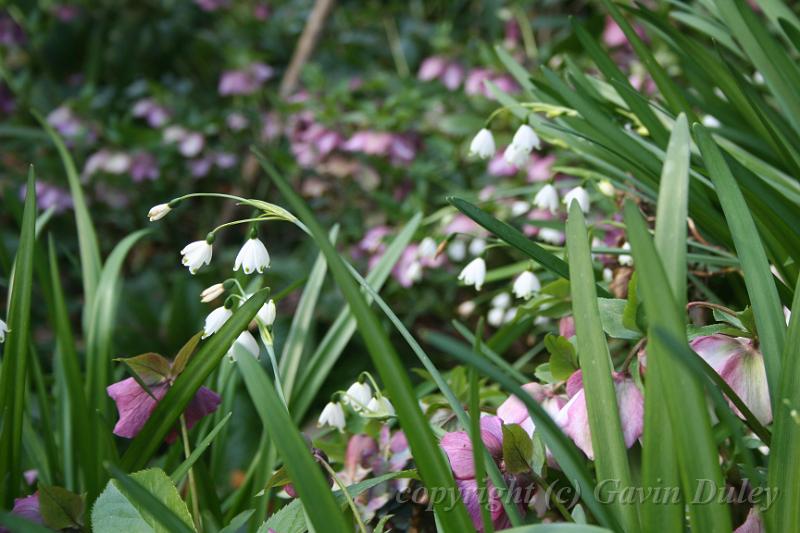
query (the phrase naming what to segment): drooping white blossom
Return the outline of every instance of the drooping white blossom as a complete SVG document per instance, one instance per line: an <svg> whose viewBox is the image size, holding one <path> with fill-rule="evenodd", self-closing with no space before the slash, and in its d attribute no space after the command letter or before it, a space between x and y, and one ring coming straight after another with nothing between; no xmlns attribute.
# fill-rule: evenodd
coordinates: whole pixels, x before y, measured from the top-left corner
<svg viewBox="0 0 800 533"><path fill-rule="evenodd" d="M208 265L212 257L212 245L206 240L198 240L187 245L181 250L182 260L182 264L188 268L191 274L195 274L203 265Z"/></svg>
<svg viewBox="0 0 800 533"><path fill-rule="evenodd" d="M271 299L261 307L257 313L257 317L266 327L272 326L275 320L277 311L276 306L273 299Z"/></svg>
<svg viewBox="0 0 800 533"><path fill-rule="evenodd" d="M581 209L584 213L588 213L590 206L590 199L587 191L583 187L579 186L572 189L565 194L562 202L569 208L573 200L577 201Z"/></svg>
<svg viewBox="0 0 800 533"><path fill-rule="evenodd" d="M534 197L533 203L537 208L549 210L553 215L557 212L559 205L559 197L556 188L551 184L547 184L540 189Z"/></svg>
<svg viewBox="0 0 800 533"><path fill-rule="evenodd" d="M318 427L328 426L333 427L340 431L344 429L346 423L344 411L341 404L338 402L329 402L323 409L318 420Z"/></svg>
<svg viewBox="0 0 800 533"><path fill-rule="evenodd" d="M263 273L264 269L269 268L270 262L270 256L263 242L258 237L251 237L244 244L237 255L233 270L238 271L241 267L246 275L254 272Z"/></svg>
<svg viewBox="0 0 800 533"><path fill-rule="evenodd" d="M532 272L528 270L521 273L515 280L513 284L513 292L517 298L528 299L536 292L541 289L541 284L537 276Z"/></svg>
<svg viewBox="0 0 800 533"><path fill-rule="evenodd" d="M463 281L465 285L473 285L477 291L481 289L485 280L486 272L486 265L484 259L480 257L474 259L468 264L464 268L458 276L458 281Z"/></svg>
<svg viewBox="0 0 800 533"><path fill-rule="evenodd" d="M204 325L202 338L206 338L218 331L232 315L232 310L224 306L222 306L215 309L206 317Z"/></svg>
<svg viewBox="0 0 800 533"><path fill-rule="evenodd" d="M370 403L373 397L371 388L369 384L365 382L363 383L356 381L348 388L345 394L344 401L350 405L354 410L359 411L367 407Z"/></svg>
<svg viewBox="0 0 800 533"><path fill-rule="evenodd" d="M474 137L470 145L470 156L476 156L482 159L487 159L494 155L496 149L494 139L491 132L487 129L483 128Z"/></svg>
<svg viewBox="0 0 800 533"><path fill-rule="evenodd" d="M208 303L214 300L226 292L223 283L217 283L208 287L201 292L201 303Z"/></svg>

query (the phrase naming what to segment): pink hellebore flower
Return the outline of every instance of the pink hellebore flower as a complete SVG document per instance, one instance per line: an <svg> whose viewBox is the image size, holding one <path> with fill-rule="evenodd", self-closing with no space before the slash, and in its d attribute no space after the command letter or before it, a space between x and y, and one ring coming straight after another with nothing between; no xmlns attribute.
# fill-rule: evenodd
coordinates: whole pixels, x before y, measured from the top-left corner
<svg viewBox="0 0 800 533"><path fill-rule="evenodd" d="M557 394L553 385L543 385L536 382L532 382L522 386L523 390L529 394L554 420L558 413L567 402L567 398L562 394ZM504 424L519 424L531 437L535 429L535 425L529 414L527 407L517 396L512 395L499 406L497 414Z"/></svg>
<svg viewBox="0 0 800 533"><path fill-rule="evenodd" d="M517 167L507 162L504 157L505 146L503 149L498 150L487 166L487 170L490 175L498 177L510 177L516 175L518 171Z"/></svg>
<svg viewBox="0 0 800 533"><path fill-rule="evenodd" d="M759 513L753 508L751 508L746 518L745 522L735 529L734 533L764 533L765 529L763 521Z"/></svg>
<svg viewBox="0 0 800 533"><path fill-rule="evenodd" d="M556 159L554 155L548 155L543 157L533 154L527 172L527 180L530 182L540 182L549 180L551 176L551 169Z"/></svg>
<svg viewBox="0 0 800 533"><path fill-rule="evenodd" d="M152 396L142 388L135 378L131 377L115 383L107 387L107 393L114 400L120 415L119 419L114 428L113 433L119 436L127 438L133 438L140 432L159 402L166 394L172 384L174 377L161 377L157 379L142 377L149 388ZM184 411L188 430L205 416L215 411L221 402L220 396L206 387L200 387ZM171 443L177 438L177 430L167 436L166 442Z"/></svg>
<svg viewBox="0 0 800 533"><path fill-rule="evenodd" d="M465 74L464 68L459 63L451 62L446 67L441 77L441 81L448 90L453 91L457 89L463 82Z"/></svg>
<svg viewBox="0 0 800 533"><path fill-rule="evenodd" d="M602 40L605 45L612 48L624 45L628 43L627 38L622 30L610 16L607 16L603 33L602 34Z"/></svg>
<svg viewBox="0 0 800 533"><path fill-rule="evenodd" d="M446 433L440 441L440 445L447 455L453 473L465 504L475 527L479 531L484 531L479 503L478 483L475 477L475 469L472 445L469 434L464 431ZM486 449L498 465L502 463L503 447L502 420L496 416L487 416L480 419L482 441ZM494 490L491 484L487 483L488 502L493 524L496 529L502 529L508 526L508 519L503 508L498 491Z"/></svg>
<svg viewBox="0 0 800 533"><path fill-rule="evenodd" d="M431 81L440 77L447 66L447 60L441 56L432 56L425 59L421 64L417 76L422 81Z"/></svg>
<svg viewBox="0 0 800 533"><path fill-rule="evenodd" d="M593 461L594 455L588 418L588 413L582 379L582 371L578 370L570 376L566 384L567 393L570 399L559 412L556 417L556 421L562 429L589 458ZM630 377L621 373L614 373L613 380L617 398L618 408L622 429L624 442L627 448L631 447L636 440L642 435L644 422L644 401L642 393Z"/></svg>
<svg viewBox="0 0 800 533"><path fill-rule="evenodd" d="M236 95L247 95L255 93L263 84L266 81L273 77L274 73L274 69L266 64L260 63L253 63L243 69L227 71L221 76L218 86L218 91L221 96Z"/></svg>
<svg viewBox="0 0 800 533"><path fill-rule="evenodd" d="M742 400L762 424L769 424L772 420L772 414L763 355L756 349L752 340L744 338L734 338L719 334L694 338L690 344L693 350L699 354L724 380ZM743 416L734 408L739 417Z"/></svg>
<svg viewBox="0 0 800 533"><path fill-rule="evenodd" d="M38 492L37 492L29 496L15 499L12 513L32 522L39 524L44 524L43 518L41 514L39 496Z"/></svg>

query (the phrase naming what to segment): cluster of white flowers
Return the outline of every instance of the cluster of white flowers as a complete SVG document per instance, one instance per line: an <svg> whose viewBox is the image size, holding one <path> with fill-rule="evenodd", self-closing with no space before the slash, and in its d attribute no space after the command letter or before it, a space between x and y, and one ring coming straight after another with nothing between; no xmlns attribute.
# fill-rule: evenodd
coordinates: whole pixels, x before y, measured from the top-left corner
<svg viewBox="0 0 800 533"><path fill-rule="evenodd" d="M511 142L505 150L503 156L506 162L517 167L523 167L527 164L530 154L533 149L539 149L541 145L539 138L533 129L528 124L523 124L516 132ZM487 159L495 155L496 147L492 132L486 128L482 128L475 136L470 145L470 155L482 159Z"/></svg>
<svg viewBox="0 0 800 533"><path fill-rule="evenodd" d="M375 386L376 394L373 396L373 390L367 380L375 382L368 373L364 372L358 381L354 382L347 390L335 393L333 398L323 409L318 419L318 427L329 426L342 431L346 424L345 406L349 406L355 413L367 418L385 418L395 416L395 410L389 399L379 393Z"/></svg>
<svg viewBox="0 0 800 533"><path fill-rule="evenodd" d="M506 292L501 292L494 297L491 301L491 307L487 315L487 322L494 327L498 327L505 323L513 321L516 316L517 308L511 306L512 299L510 294Z"/></svg>

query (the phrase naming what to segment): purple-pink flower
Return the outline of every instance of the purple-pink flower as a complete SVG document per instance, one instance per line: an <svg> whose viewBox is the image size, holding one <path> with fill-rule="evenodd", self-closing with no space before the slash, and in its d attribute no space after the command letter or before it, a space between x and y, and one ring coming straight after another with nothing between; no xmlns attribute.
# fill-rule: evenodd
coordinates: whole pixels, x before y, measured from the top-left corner
<svg viewBox="0 0 800 533"><path fill-rule="evenodd" d="M698 337L692 340L690 345L723 379L743 401L761 423L768 424L773 420L763 355L758 350L751 339L730 337L720 334L713 335ZM734 410L741 418L741 414L734 406Z"/></svg>
<svg viewBox="0 0 800 533"><path fill-rule="evenodd" d="M134 438L141 430L153 412L159 402L166 395L174 380L171 364L164 359L161 364L170 366L169 376L156 375L140 376L149 389L149 393L132 377L122 380L107 387L107 392L116 404L119 414L119 418L112 433L127 438ZM191 429L195 424L205 416L215 411L221 402L220 396L206 387L200 387L184 411L187 428ZM177 437L177 431L173 430L167 437L167 442L173 442Z"/></svg>
<svg viewBox="0 0 800 533"><path fill-rule="evenodd" d="M591 438L586 401L582 380L582 371L578 370L568 378L566 387L569 400L559 412L556 417L556 421L562 429L590 459L594 459L594 452ZM642 434L644 423L644 397L629 375L614 372L613 381L617 398L618 409L625 446L629 449Z"/></svg>
<svg viewBox="0 0 800 533"><path fill-rule="evenodd" d="M567 402L567 397L560 393L556 393L556 387L552 385L544 385L536 382L532 382L522 386L523 390L531 396L554 420L561 409ZM527 407L518 397L512 395L501 404L497 411L498 417L506 424L519 424L530 435L534 433L535 425L529 414Z"/></svg>
<svg viewBox="0 0 800 533"><path fill-rule="evenodd" d="M247 95L255 93L265 82L274 76L274 69L266 64L255 62L242 69L226 71L221 76L218 86L218 93L223 96L234 95Z"/></svg>
<svg viewBox="0 0 800 533"><path fill-rule="evenodd" d="M447 455L453 473L460 491L461 498L466 506L475 527L479 531L483 531L483 524L481 515L478 482L475 478L475 466L471 439L468 433L464 431L446 433L440 441L440 445ZM486 449L498 465L502 467L503 451L503 444L502 421L498 416L487 416L480 419L481 439ZM508 526L509 521L501 502L499 492L487 480L486 489L488 504L493 524L496 529L502 529Z"/></svg>

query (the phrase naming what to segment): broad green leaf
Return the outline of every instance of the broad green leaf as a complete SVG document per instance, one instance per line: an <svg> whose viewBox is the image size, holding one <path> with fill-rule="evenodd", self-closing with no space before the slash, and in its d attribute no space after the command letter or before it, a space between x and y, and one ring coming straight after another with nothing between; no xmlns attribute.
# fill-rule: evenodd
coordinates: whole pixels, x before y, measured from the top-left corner
<svg viewBox="0 0 800 533"><path fill-rule="evenodd" d="M35 176L33 167L30 167L27 182L27 190L18 247L14 263L13 273L9 282L8 331L3 352L3 362L0 377L0 412L3 416L3 424L0 433L0 470L4 478L0 483L0 504L11 509L14 497L18 495L22 480L22 431L25 408L26 379L28 371L29 341L30 337L36 212Z"/></svg>
<svg viewBox="0 0 800 533"><path fill-rule="evenodd" d="M650 402L660 402L669 406L667 410L674 438L659 442L661 453L677 454L682 491L688 503L689 525L695 531L731 531L731 520L726 504L715 501L704 505L693 499L699 483L711 484L716 491L725 487L719 465L718 454L711 431L711 425L702 388L696 376L670 360L667 348L657 339L648 334L648 375L661 384L657 390L664 392L662 396L650 396ZM656 325L677 338L685 339L684 312L677 306L660 258L642 217L635 205L629 201L625 203L624 216L635 264L639 277L639 288L648 319L650 333ZM663 481L657 483L652 489L662 486ZM646 424L652 420L646 417Z"/></svg>
<svg viewBox="0 0 800 533"><path fill-rule="evenodd" d="M268 291L262 290L252 295L243 305L236 310L219 331L206 340L188 364L185 371L177 377L173 385L156 407L140 432L133 440L122 458L122 463L127 470L134 470L145 465L170 431L174 428L176 423L199 388L217 367L237 337L248 325L268 297Z"/></svg>
<svg viewBox="0 0 800 533"><path fill-rule="evenodd" d="M502 447L503 451L503 458L507 471L513 474L518 474L531 471L532 469L531 461L533 456L533 444L531 439L523 428L517 424L512 424L508 425L504 424L502 427L503 439Z"/></svg>
<svg viewBox="0 0 800 533"><path fill-rule="evenodd" d="M45 525L55 530L70 528L80 528L83 522L84 502L82 497L61 487L45 485L39 482L38 489L40 510Z"/></svg>
<svg viewBox="0 0 800 533"><path fill-rule="evenodd" d="M117 469L112 470L116 480L111 480L95 502L91 515L92 529L94 533L118 533L122 530L126 533L188 533L195 530L188 509L171 480L162 470L153 468L137 472L129 476Z"/></svg>
<svg viewBox="0 0 800 533"><path fill-rule="evenodd" d="M262 424L283 460L286 468L308 516L317 531L330 531L343 533L352 529L345 520L331 492L322 470L311 454L309 445L305 442L278 396L274 386L257 360L251 357L242 357L237 361L249 393L264 408L258 410Z"/></svg>
<svg viewBox="0 0 800 533"><path fill-rule="evenodd" d="M574 347L571 342L564 337L548 333L545 337L545 347L551 356L549 360L550 370L554 378L559 381L567 379L579 368L577 354Z"/></svg>
<svg viewBox="0 0 800 533"><path fill-rule="evenodd" d="M168 360L159 354L150 352L127 358L118 358L114 360L125 363L133 373L134 373L148 385L152 385L170 378L170 364Z"/></svg>
<svg viewBox="0 0 800 533"><path fill-rule="evenodd" d="M760 239L758 230L751 216L746 202L721 152L703 126L695 124L693 128L696 140L714 184L733 238L735 247L741 263L746 287L752 306L759 335L761 348L764 358L772 401L773 411L777 408L776 402L778 395L786 330L781 302L770 269L770 265Z"/></svg>
<svg viewBox="0 0 800 533"><path fill-rule="evenodd" d="M192 355L194 355L195 351L201 340L204 332L201 331L197 333L188 341L184 345L179 351L174 360L171 366L171 376L179 376L183 371Z"/></svg>
<svg viewBox="0 0 800 533"><path fill-rule="evenodd" d="M605 298L598 298L598 303L601 321L605 333L610 337L618 339L635 340L642 337L642 333L627 328L623 322L623 318L627 302L626 300Z"/></svg>
<svg viewBox="0 0 800 533"><path fill-rule="evenodd" d="M456 486L448 463L438 449L430 427L421 410L407 374L393 346L346 267L307 205L303 201L268 162L264 156L256 152L263 167L302 221L326 258L330 270L340 290L348 301L373 362L394 405L401 425L407 438L424 483L433 487L441 487L445 490L455 490ZM435 505L436 512L444 527L455 530L466 530L471 527L471 521L462 502L458 501L455 505Z"/></svg>
<svg viewBox="0 0 800 533"><path fill-rule="evenodd" d="M616 394L612 376L613 368L608 347L600 318L588 233L583 214L577 202L573 201L569 207L569 214L567 222L567 246L569 257L570 283L579 359L581 367L593 449L598 451L595 455L598 485L607 486L603 481L611 479L620 490L629 490L633 485L622 431ZM600 493L605 500L611 500L614 511L626 531L639 531L637 508L634 504L626 504L620 499L607 498ZM551 360L551 371L555 370Z"/></svg>

